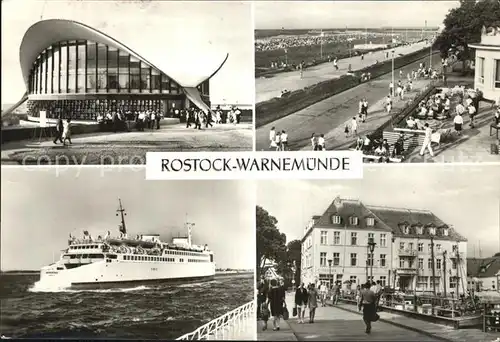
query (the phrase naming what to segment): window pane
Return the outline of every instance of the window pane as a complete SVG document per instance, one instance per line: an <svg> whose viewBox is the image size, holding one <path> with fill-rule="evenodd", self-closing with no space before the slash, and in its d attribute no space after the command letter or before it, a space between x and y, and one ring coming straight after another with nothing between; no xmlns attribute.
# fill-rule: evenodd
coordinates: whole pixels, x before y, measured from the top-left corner
<svg viewBox="0 0 500 342"><path fill-rule="evenodd" d="M162 93L170 93L170 81L168 77L164 74L161 75L162 79Z"/></svg>
<svg viewBox="0 0 500 342"><path fill-rule="evenodd" d="M180 93L179 92L179 89L177 84L173 81L171 81L170 84L171 89L171 93L176 94Z"/></svg>
<svg viewBox="0 0 500 342"><path fill-rule="evenodd" d="M114 48L110 47L109 46L108 57L108 69L111 70L111 69L116 70L118 66L118 50Z"/></svg>
<svg viewBox="0 0 500 342"><path fill-rule="evenodd" d="M149 66L142 62L141 63L141 88L143 91L144 92L150 92L150 70Z"/></svg>
<svg viewBox="0 0 500 342"><path fill-rule="evenodd" d="M41 56L41 92L42 94L46 93L46 55L44 52Z"/></svg>
<svg viewBox="0 0 500 342"><path fill-rule="evenodd" d="M35 61L34 72L33 70L34 80L34 93L37 94L38 92L38 65Z"/></svg>
<svg viewBox="0 0 500 342"><path fill-rule="evenodd" d="M129 57L128 53L121 51L119 51L119 73L121 74L126 73L128 74L129 61Z"/></svg>
<svg viewBox="0 0 500 342"><path fill-rule="evenodd" d="M86 58L87 66L87 82L86 86L87 88L87 92L93 93L96 92L96 68L97 64L96 55L96 43L88 41L87 44L87 54Z"/></svg>
<svg viewBox="0 0 500 342"><path fill-rule="evenodd" d="M53 50L53 62L54 66L53 75L53 92L55 93L59 93L59 67L60 62L59 53L59 47L54 45Z"/></svg>
<svg viewBox="0 0 500 342"><path fill-rule="evenodd" d="M69 43L68 50L68 75L69 73L68 80L68 93L75 93L76 91L76 70L77 56L76 41L75 43L74 41Z"/></svg>
<svg viewBox="0 0 500 342"><path fill-rule="evenodd" d="M151 78L151 82L152 92L155 93L159 93L160 91L161 79L161 75L159 71L153 68L152 67L151 74L152 72Z"/></svg>
<svg viewBox="0 0 500 342"><path fill-rule="evenodd" d="M500 88L500 60L495 60L495 65L496 69L495 74L495 86L496 88Z"/></svg>
<svg viewBox="0 0 500 342"><path fill-rule="evenodd" d="M127 74L120 74L119 77L119 88L120 88L122 92L128 92L129 82L129 75Z"/></svg>
<svg viewBox="0 0 500 342"><path fill-rule="evenodd" d="M49 48L47 51L47 93L52 93L52 48Z"/></svg>
<svg viewBox="0 0 500 342"><path fill-rule="evenodd" d="M140 61L134 57L130 55L130 84L131 92L139 92L141 80L139 75L140 71Z"/></svg>
<svg viewBox="0 0 500 342"><path fill-rule="evenodd" d="M107 84L107 77L106 73L107 63L107 46L102 44L98 44L97 61L98 76L97 80L98 92L106 92Z"/></svg>
<svg viewBox="0 0 500 342"><path fill-rule="evenodd" d="M67 50L67 45L63 45L61 44L60 56L61 60L60 77L60 93L67 93L67 78L66 80L67 74L67 55L68 57Z"/></svg>

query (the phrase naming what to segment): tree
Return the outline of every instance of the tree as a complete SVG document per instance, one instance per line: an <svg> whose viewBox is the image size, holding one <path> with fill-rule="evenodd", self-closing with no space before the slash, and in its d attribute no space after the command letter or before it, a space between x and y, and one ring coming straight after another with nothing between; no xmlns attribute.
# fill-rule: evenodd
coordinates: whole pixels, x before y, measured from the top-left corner
<svg viewBox="0 0 500 342"><path fill-rule="evenodd" d="M256 237L257 249L256 258L257 276L259 279L262 274L266 261L271 260L276 262L279 264L282 260L286 259L286 234L280 233L276 226L278 222L276 218L270 215L266 210L259 206L256 206Z"/></svg>
<svg viewBox="0 0 500 342"><path fill-rule="evenodd" d="M460 6L456 8L451 9L444 19L444 28L440 35L436 39L435 45L439 47L442 56L447 57L450 49L458 51L458 57L463 63L463 67L465 71L466 61L471 59L473 55L468 45L480 42L482 28L491 26L500 27L500 2L497 0L484 0L480 1L460 0Z"/></svg>

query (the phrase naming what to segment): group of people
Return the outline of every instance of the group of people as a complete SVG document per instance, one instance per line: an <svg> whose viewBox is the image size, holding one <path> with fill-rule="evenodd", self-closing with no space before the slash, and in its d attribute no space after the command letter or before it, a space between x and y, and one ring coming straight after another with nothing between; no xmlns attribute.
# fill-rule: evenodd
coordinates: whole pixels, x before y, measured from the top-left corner
<svg viewBox="0 0 500 342"><path fill-rule="evenodd" d="M363 137L358 137L356 144L355 150L361 151L367 155L372 155L380 157L383 162L389 162L391 158L395 158L402 157L405 150L404 146L405 138L404 133L400 133L399 137L393 145L392 150L390 145L386 139L379 140L375 139L371 139L368 135Z"/></svg>
<svg viewBox="0 0 500 342"><path fill-rule="evenodd" d="M63 122L62 116L59 116L56 125L56 132L55 137L53 141L54 144L57 144L58 141L62 143L64 147L65 145L66 147L66 141L68 141L70 145L71 143L72 145L71 138L71 118L69 118L64 121Z"/></svg>
<svg viewBox="0 0 500 342"><path fill-rule="evenodd" d="M150 129L160 129L160 125L161 115L157 112L153 110L129 111L124 112L120 110L115 111L108 111L104 113L100 113L95 117L98 124L112 127L113 132L124 130L129 131L128 121L134 121L136 124L136 129L143 132L145 128Z"/></svg>
<svg viewBox="0 0 500 342"><path fill-rule="evenodd" d="M272 316L273 322L273 330L276 331L280 330L280 320L284 315L286 308L286 291L281 280L275 279L271 279L269 283L262 280L258 286L257 304L258 310L258 315L264 323L262 330L267 330L268 326L268 321Z"/></svg>
<svg viewBox="0 0 500 342"><path fill-rule="evenodd" d="M281 151L286 151L288 148L288 134L283 129L280 133L279 129L278 132L275 127L272 127L269 134L270 146L270 150Z"/></svg>

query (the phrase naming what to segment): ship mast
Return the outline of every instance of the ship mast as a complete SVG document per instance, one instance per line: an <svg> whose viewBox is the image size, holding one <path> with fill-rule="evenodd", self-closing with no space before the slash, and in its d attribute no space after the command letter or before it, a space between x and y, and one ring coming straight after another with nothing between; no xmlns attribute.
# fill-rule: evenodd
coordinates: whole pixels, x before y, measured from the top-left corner
<svg viewBox="0 0 500 342"><path fill-rule="evenodd" d="M186 214L186 218L185 227L187 228L188 234L188 244L190 248L192 245L192 227L196 224L187 221L187 212Z"/></svg>
<svg viewBox="0 0 500 342"><path fill-rule="evenodd" d="M126 214L125 210L122 205L121 200L120 198L119 201L119 209L117 209L117 212L116 216L120 215L118 213L120 213L121 220L121 224L119 228L120 232L125 235L127 231L126 230L125 218Z"/></svg>

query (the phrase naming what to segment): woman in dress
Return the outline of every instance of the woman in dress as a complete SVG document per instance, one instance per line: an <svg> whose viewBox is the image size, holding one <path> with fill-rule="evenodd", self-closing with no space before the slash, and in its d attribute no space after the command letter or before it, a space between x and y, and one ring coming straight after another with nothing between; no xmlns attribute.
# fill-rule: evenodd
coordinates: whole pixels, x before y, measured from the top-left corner
<svg viewBox="0 0 500 342"><path fill-rule="evenodd" d="M275 331L280 330L280 318L283 314L284 299L281 287L277 283L276 279L271 279L271 288L268 293L268 303L271 309L271 314L273 317L273 330Z"/></svg>
<svg viewBox="0 0 500 342"><path fill-rule="evenodd" d="M63 145L66 145L66 140L68 140L70 145L72 144L71 139L71 118L68 118L63 124L63 133L62 137L63 141Z"/></svg>
<svg viewBox="0 0 500 342"><path fill-rule="evenodd" d="M298 323L304 323L305 310L307 305L308 299L308 293L304 286L303 282L297 290L296 289L295 298L295 304L297 309Z"/></svg>
<svg viewBox="0 0 500 342"><path fill-rule="evenodd" d="M319 296L314 284L311 284L311 287L308 294L308 298L309 314L310 318L309 322L314 324L315 313L317 306L317 300Z"/></svg>

